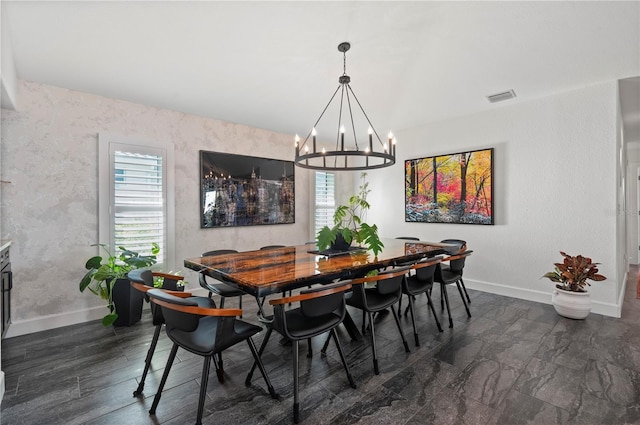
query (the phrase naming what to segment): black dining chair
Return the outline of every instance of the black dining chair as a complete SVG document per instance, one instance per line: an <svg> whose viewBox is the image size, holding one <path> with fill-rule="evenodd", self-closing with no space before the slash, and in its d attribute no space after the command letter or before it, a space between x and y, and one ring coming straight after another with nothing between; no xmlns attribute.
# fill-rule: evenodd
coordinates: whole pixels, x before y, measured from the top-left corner
<svg viewBox="0 0 640 425"><path fill-rule="evenodd" d="M298 344L300 340L307 340L324 333L328 332L335 343L352 389L357 387L351 374L340 342L335 329L344 319L346 314L345 301L345 292L352 288L350 281L340 281L335 283L304 290L294 296L270 300L269 303L274 309L273 321L268 329L260 348L259 355L264 350L273 329L292 342L294 398L293 410L294 422L298 424L300 415L299 400L299 363ZM285 304L290 304L299 301L299 307L291 309L285 309ZM250 371L246 379L246 384L249 385L256 363ZM308 349L311 350L311 342Z"/></svg>
<svg viewBox="0 0 640 425"><path fill-rule="evenodd" d="M161 289L173 295L183 298L188 298L197 303L200 307L211 308L216 307L212 300L206 297L193 297L191 293L184 291L184 286L177 284L185 277L177 275L158 272L153 272L150 270L137 269L128 273L128 278L132 287L143 294L147 302L150 300L147 294L148 290L154 289L154 278L162 278L163 280ZM133 393L134 398L141 395L144 389L146 379L157 344L162 327L165 323L161 309L151 303L152 322L155 328L153 337L145 359L145 364L141 378L138 387Z"/></svg>
<svg viewBox="0 0 640 425"><path fill-rule="evenodd" d="M454 245L454 247L447 249L448 254L452 255L466 251L467 245L466 241L458 239L445 239L440 242L443 243ZM460 281L461 286L469 304L471 303L471 300L467 292L467 291L461 276ZM444 265L444 269L448 269L448 266Z"/></svg>
<svg viewBox="0 0 640 425"><path fill-rule="evenodd" d="M416 237L412 237L402 236L400 237L396 237L396 239L403 240L408 240L419 241L420 239Z"/></svg>
<svg viewBox="0 0 640 425"><path fill-rule="evenodd" d="M347 305L354 307L363 311L363 326L367 318L368 320L370 329L373 358L374 371L377 376L379 372L373 314L383 310L390 309L393 315L404 345L406 352L410 352L408 344L405 337L396 311L394 305L399 302L402 295L402 283L407 273L410 269L410 266L405 266L379 272L377 275L358 278L352 280L352 296L346 300ZM369 288L365 288L365 283L375 283L375 287Z"/></svg>
<svg viewBox="0 0 640 425"><path fill-rule="evenodd" d="M445 257L442 261L449 262L449 267L444 267L440 264L437 265L434 277L435 282L440 283L441 295L441 307L443 310L446 304L449 322L449 327L453 328L453 323L451 315L449 301L446 286L455 283L459 292L465 308L468 317L471 317L471 315L465 294L462 289L461 282L466 259L473 251L469 250Z"/></svg>
<svg viewBox="0 0 640 425"><path fill-rule="evenodd" d="M180 298L157 289L151 289L147 293L153 303L160 307L166 323L166 332L168 336L174 343L170 352L159 387L149 411L154 416L178 349L182 348L194 354L204 357L200 386L196 425L201 425L211 360L215 355L241 342L246 341L265 381L268 390L272 398L279 399L270 381L266 371L257 352L252 336L261 331L261 327L249 323L236 318L241 314L241 309L228 309L206 308L201 307L194 301L187 298Z"/></svg>
<svg viewBox="0 0 640 425"><path fill-rule="evenodd" d="M443 330L437 317L430 294L433 285L435 270L441 261L441 257L435 257L433 258L427 258L412 265L411 269L416 273L412 275L406 274L403 283L403 294L407 294L408 302L407 309L410 313L413 326L415 345L420 346L415 319L415 313L414 298L423 293L426 294L428 306L432 313L439 331L442 332Z"/></svg>
<svg viewBox="0 0 640 425"><path fill-rule="evenodd" d="M239 300L239 308L242 309L242 297L245 293L243 291L226 283L215 280L211 282L207 281L205 274L201 272L199 275L199 280L200 286L209 291L209 295L210 299L214 293L220 296L220 308L224 308L225 298L238 296ZM233 253L237 253L237 250L225 249L221 249L219 250L215 250L204 252L201 257L213 256Z"/></svg>

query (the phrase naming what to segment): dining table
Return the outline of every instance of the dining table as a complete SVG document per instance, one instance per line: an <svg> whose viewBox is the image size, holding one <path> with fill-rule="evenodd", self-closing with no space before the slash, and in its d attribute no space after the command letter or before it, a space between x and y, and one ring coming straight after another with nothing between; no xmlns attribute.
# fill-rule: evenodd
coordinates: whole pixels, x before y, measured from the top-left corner
<svg viewBox="0 0 640 425"><path fill-rule="evenodd" d="M260 319L264 321L270 321L264 311L261 300L270 295L318 284L325 284L340 280L362 277L372 270L379 270L392 266L418 261L423 258L436 256L445 253L454 246L446 243L395 239L382 239L384 247L377 255L363 247L353 246L344 251L320 250L313 243L262 250L255 250L184 259L185 267L236 287L255 297L258 303ZM350 330L352 338L357 339L358 335Z"/></svg>

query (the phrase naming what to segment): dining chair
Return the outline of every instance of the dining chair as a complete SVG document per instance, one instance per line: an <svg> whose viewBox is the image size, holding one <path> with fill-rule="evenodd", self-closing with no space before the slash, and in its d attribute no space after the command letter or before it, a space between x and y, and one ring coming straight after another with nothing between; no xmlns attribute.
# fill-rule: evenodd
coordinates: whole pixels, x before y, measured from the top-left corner
<svg viewBox="0 0 640 425"><path fill-rule="evenodd" d="M408 302L407 310L410 312L413 326L415 345L420 346L415 319L415 313L414 298L423 293L426 294L428 306L432 313L439 331L442 332L443 330L437 317L430 294L434 280L434 274L437 267L441 261L441 257L435 257L433 258L427 258L412 265L411 269L416 273L412 275L406 274L402 284L403 294L407 294Z"/></svg>
<svg viewBox="0 0 640 425"><path fill-rule="evenodd" d="M241 309L222 309L201 307L194 301L188 298L181 298L157 289L151 289L147 293L153 303L160 307L166 323L166 332L173 344L159 387L149 411L150 415L155 415L163 390L179 347L204 358L200 386L196 425L201 425L210 367L211 362L215 355L241 342L246 341L264 379L270 395L275 399L280 399L272 385L255 347L252 336L261 331L261 327L236 318L241 314Z"/></svg>
<svg viewBox="0 0 640 425"><path fill-rule="evenodd" d="M216 280L213 282L208 282L204 273L200 272L199 275L199 280L200 286L209 291L209 295L210 299L214 293L220 296L220 308L224 308L225 298L238 296L239 300L239 308L242 309L242 297L244 292L235 287L223 282ZM237 250L227 249L221 249L219 250L215 250L204 252L201 257L213 256L233 253L237 253Z"/></svg>
<svg viewBox="0 0 640 425"><path fill-rule="evenodd" d="M458 239L445 239L440 242L443 243L454 245L454 247L448 249L447 252L451 255L459 253L466 251L467 245L466 241ZM461 276L460 283L467 299L467 303L472 303L467 291ZM442 266L447 270L448 266Z"/></svg>
<svg viewBox="0 0 640 425"><path fill-rule="evenodd" d="M412 237L402 236L400 237L396 237L396 239L403 240L408 240L419 241L420 239L416 237Z"/></svg>
<svg viewBox="0 0 640 425"><path fill-rule="evenodd" d="M357 388L351 374L340 342L335 329L344 319L346 314L345 299L345 292L352 288L350 281L340 281L335 283L303 290L297 295L272 300L268 303L274 307L273 321L268 329L258 353L260 355L268 342L273 329L292 342L294 398L293 409L294 423L298 423L300 418L299 395L299 363L298 344L301 339L310 341L312 337L329 332L329 336L334 340L348 379L352 388ZM248 374L245 384L249 385L256 362ZM286 309L284 305L299 302L298 308ZM309 342L309 351L312 346Z"/></svg>
<svg viewBox="0 0 640 425"><path fill-rule="evenodd" d="M400 301L402 294L402 283L411 266L404 266L380 272L376 275L357 278L352 280L352 296L346 300L347 305L354 307L363 311L363 324L366 317L368 320L370 329L373 358L374 371L377 376L379 372L373 314L390 308L403 342L406 352L410 352L409 347L401 327L397 312L393 306ZM365 284L375 284L375 287L365 287Z"/></svg>
<svg viewBox="0 0 640 425"><path fill-rule="evenodd" d="M455 283L459 292L468 316L471 317L471 315L465 294L464 294L461 286L461 282L466 259L473 251L469 250L441 259L443 261L449 262L449 267L442 267L440 263L437 265L434 276L434 281L440 283L441 295L441 307L443 310L446 304L449 321L449 327L453 328L453 323L451 315L449 301L446 286Z"/></svg>
<svg viewBox="0 0 640 425"><path fill-rule="evenodd" d="M137 269L128 273L128 278L132 287L143 294L146 301L149 302L148 291L154 288L154 278L158 277L163 279L162 290L175 296L183 298L188 298L195 302L202 307L213 308L215 305L212 300L206 297L195 297L189 292L184 292L184 286L176 284L185 278L182 276L147 270ZM151 303L152 322L155 328L153 337L145 359L145 364L141 378L138 387L133 393L134 398L141 395L144 389L146 377L148 373L162 327L165 323L161 309Z"/></svg>

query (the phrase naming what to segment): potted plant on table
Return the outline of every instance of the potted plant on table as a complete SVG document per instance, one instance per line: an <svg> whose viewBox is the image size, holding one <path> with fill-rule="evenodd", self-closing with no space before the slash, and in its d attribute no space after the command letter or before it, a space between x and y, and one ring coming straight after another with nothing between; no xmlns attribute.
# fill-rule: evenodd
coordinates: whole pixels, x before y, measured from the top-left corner
<svg viewBox="0 0 640 425"><path fill-rule="evenodd" d="M357 194L351 196L347 205L341 205L336 208L334 215L334 227L325 226L318 232L317 237L318 248L321 252L329 248L333 250L346 250L354 241L361 246L373 251L374 256L381 252L384 246L378 235L378 229L375 224L371 225L365 222L366 214L370 207L366 197L370 191L366 177L366 172L361 173L362 183Z"/></svg>
<svg viewBox="0 0 640 425"><path fill-rule="evenodd" d="M594 263L591 258L585 257L581 255L573 256L567 254L561 251L560 253L564 258L563 263L554 263L554 270L541 276L557 283L552 296L552 303L557 313L565 317L576 319L584 319L589 313L591 309L591 301L586 286L591 284L587 280L598 281L602 281L607 278L599 273L597 266L601 263Z"/></svg>
<svg viewBox="0 0 640 425"><path fill-rule="evenodd" d="M129 326L140 320L141 316L143 298L141 294L131 288L127 275L130 271L149 267L156 263L159 246L156 242L151 245L151 255L142 255L137 252L128 250L123 247L119 247L121 252L117 256L109 251L108 246L101 244L95 244L91 246L100 246L107 254L105 259L101 256L93 256L86 262L85 267L88 271L80 282L79 288L82 293L86 289L107 302L108 314L103 317L102 322L103 326Z"/></svg>

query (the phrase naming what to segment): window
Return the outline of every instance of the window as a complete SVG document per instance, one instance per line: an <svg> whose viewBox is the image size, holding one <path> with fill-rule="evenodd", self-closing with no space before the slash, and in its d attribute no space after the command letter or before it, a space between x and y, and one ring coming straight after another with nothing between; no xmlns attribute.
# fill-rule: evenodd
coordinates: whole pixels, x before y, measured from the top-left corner
<svg viewBox="0 0 640 425"><path fill-rule="evenodd" d="M152 243L157 242L160 247L157 269L169 270L173 268L173 154L173 147L155 145L127 139L101 135L99 139L100 152L99 177L99 191L100 243L108 244L117 256L121 247L144 254L149 254Z"/></svg>
<svg viewBox="0 0 640 425"><path fill-rule="evenodd" d="M326 226L333 227L333 216L336 208L335 193L335 173L331 172L317 171L315 174L315 190L314 237L322 227Z"/></svg>

